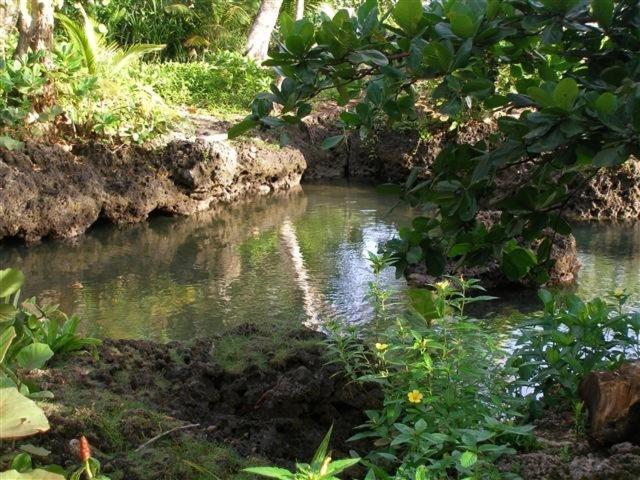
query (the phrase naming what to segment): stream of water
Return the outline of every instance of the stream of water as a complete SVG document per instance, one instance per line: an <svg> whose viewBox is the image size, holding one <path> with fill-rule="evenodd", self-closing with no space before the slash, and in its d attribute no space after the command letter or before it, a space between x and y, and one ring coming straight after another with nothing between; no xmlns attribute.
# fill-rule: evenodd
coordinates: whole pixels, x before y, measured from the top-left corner
<svg viewBox="0 0 640 480"><path fill-rule="evenodd" d="M381 196L370 186L346 185L305 185L303 190L255 199L186 218L156 217L147 222L123 228L107 225L97 226L74 242L45 242L29 248L18 245L0 245L0 266L20 268L27 277L26 295L36 295L43 303L59 303L64 310L78 313L82 318L84 331L101 337L122 338L143 338L161 341L189 339L196 335L209 335L246 322L274 321L313 325L325 318L339 316L351 322L366 321L372 309L364 297L372 277L366 258L367 251L376 251L378 244L394 236L399 226L410 222L413 213L407 208L397 208L390 214L395 199ZM582 267L576 292L589 297L603 294L618 287L626 287L640 301L640 225L585 224L574 228ZM505 299L497 304L500 311L509 311L535 298L531 292L514 296L505 291ZM395 279L392 270L383 273L384 284L399 290L405 287L404 281Z"/></svg>

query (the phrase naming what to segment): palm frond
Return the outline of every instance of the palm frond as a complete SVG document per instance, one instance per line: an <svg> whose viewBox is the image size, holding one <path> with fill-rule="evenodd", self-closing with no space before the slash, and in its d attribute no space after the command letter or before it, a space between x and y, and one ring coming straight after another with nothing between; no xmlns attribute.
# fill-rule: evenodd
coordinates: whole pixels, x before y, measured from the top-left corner
<svg viewBox="0 0 640 480"><path fill-rule="evenodd" d="M207 47L210 45L210 41L205 37L201 35L190 35L184 42L184 47L201 48Z"/></svg>
<svg viewBox="0 0 640 480"><path fill-rule="evenodd" d="M164 7L165 12L173 15L182 16L189 16L193 15L194 11L186 5L182 4L172 4Z"/></svg>
<svg viewBox="0 0 640 480"><path fill-rule="evenodd" d="M89 73L93 75L97 70L97 59L95 39L90 38L86 33L86 29L62 13L57 13L56 18L62 26L69 38L69 40L75 51L80 54Z"/></svg>
<svg viewBox="0 0 640 480"><path fill-rule="evenodd" d="M130 65L145 55L150 53L159 51L165 48L165 45L151 44L134 44L125 49L118 48L117 50L111 59L110 66L111 73L117 73Z"/></svg>

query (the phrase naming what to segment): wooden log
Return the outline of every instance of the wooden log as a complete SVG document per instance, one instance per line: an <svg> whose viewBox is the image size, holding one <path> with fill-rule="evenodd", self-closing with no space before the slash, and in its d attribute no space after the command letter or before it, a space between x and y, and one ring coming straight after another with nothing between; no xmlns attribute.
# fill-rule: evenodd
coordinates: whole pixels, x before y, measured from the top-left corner
<svg viewBox="0 0 640 480"><path fill-rule="evenodd" d="M622 364L616 371L600 371L592 372L583 379L580 388L580 394L589 413L589 438L595 445L606 447L623 442L631 442L640 445L640 361Z"/></svg>

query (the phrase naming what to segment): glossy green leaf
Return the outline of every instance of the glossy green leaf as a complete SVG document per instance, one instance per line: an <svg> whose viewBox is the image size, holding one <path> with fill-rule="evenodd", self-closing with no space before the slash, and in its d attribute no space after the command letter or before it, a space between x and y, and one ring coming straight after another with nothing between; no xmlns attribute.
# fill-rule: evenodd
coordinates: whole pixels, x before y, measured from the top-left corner
<svg viewBox="0 0 640 480"><path fill-rule="evenodd" d="M13 340L16 336L16 332L14 327L10 326L4 330L0 333L0 364L4 361L6 354L10 347Z"/></svg>
<svg viewBox="0 0 640 480"><path fill-rule="evenodd" d="M337 135L335 136L331 136L327 138L322 142L321 147L324 150L329 150L333 148L339 144L340 143L344 141L345 137L344 135Z"/></svg>
<svg viewBox="0 0 640 480"><path fill-rule="evenodd" d="M292 473L285 469L276 467L251 467L241 470L245 472L270 478L274 478L280 480L288 480L293 478L294 476Z"/></svg>
<svg viewBox="0 0 640 480"><path fill-rule="evenodd" d="M386 56L381 52L377 50L358 50L351 53L348 57L349 61L354 64L363 63L371 65L383 66L388 65L389 62Z"/></svg>
<svg viewBox="0 0 640 480"><path fill-rule="evenodd" d="M7 268L9 269L0 270L0 299L12 295L18 291L24 285L25 279L24 275L21 271L11 268Z"/></svg>
<svg viewBox="0 0 640 480"><path fill-rule="evenodd" d="M43 343L32 343L22 348L15 357L16 361L21 368L28 370L39 369L43 367L49 359L53 357L54 353L48 345Z"/></svg>
<svg viewBox="0 0 640 480"><path fill-rule="evenodd" d="M613 147L611 148L606 148L597 153L593 158L593 165L597 167L611 167L619 165L625 162L628 157L625 153L623 148L619 147Z"/></svg>
<svg viewBox="0 0 640 480"><path fill-rule="evenodd" d="M616 95L610 92L604 92L596 99L595 106L599 113L607 115L611 115L616 111L618 104Z"/></svg>
<svg viewBox="0 0 640 480"><path fill-rule="evenodd" d="M502 266L506 276L511 280L518 280L526 276L529 271L537 262L535 255L530 250L520 247L516 247L503 253Z"/></svg>
<svg viewBox="0 0 640 480"><path fill-rule="evenodd" d="M475 34L476 26L472 18L468 15L454 12L450 16L451 29L454 34L460 37L465 38L470 38Z"/></svg>
<svg viewBox="0 0 640 480"><path fill-rule="evenodd" d="M403 0L397 2L392 12L392 16L396 22L404 31L410 35L417 33L417 29L423 14L422 0Z"/></svg>
<svg viewBox="0 0 640 480"><path fill-rule="evenodd" d="M23 395L15 388L0 388L0 439L5 440L11 440L26 437L49 430L49 424L42 410L34 402Z"/></svg>
<svg viewBox="0 0 640 480"><path fill-rule="evenodd" d="M64 476L56 473L50 472L46 470L41 469L33 470L21 473L15 470L11 470L3 472L0 472L0 480L65 480Z"/></svg>
<svg viewBox="0 0 640 480"><path fill-rule="evenodd" d="M470 468L477 463L478 459L477 454L473 452L467 451L462 454L460 458L460 463L462 467L466 468Z"/></svg>
<svg viewBox="0 0 640 480"><path fill-rule="evenodd" d="M613 0L591 0L591 8L593 17L598 23L601 27L606 28L610 27L612 23L613 18L614 4Z"/></svg>
<svg viewBox="0 0 640 480"><path fill-rule="evenodd" d="M571 110L578 95L579 89L576 81L572 78L565 78L556 85L553 94L554 105L565 110Z"/></svg>
<svg viewBox="0 0 640 480"><path fill-rule="evenodd" d="M238 137L250 130L254 128L258 125L258 121L252 118L249 118L244 120L232 127L228 131L228 138L233 139Z"/></svg>

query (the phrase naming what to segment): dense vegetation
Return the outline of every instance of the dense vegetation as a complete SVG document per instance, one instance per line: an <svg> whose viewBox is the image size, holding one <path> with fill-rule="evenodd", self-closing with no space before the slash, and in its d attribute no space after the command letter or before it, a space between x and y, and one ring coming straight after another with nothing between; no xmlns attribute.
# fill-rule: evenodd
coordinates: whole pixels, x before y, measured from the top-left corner
<svg viewBox="0 0 640 480"><path fill-rule="evenodd" d="M626 307L627 293L619 290L604 299L586 300L541 289L542 312L526 316L515 345L507 348L482 320L469 315L467 305L491 300L478 281L458 275L459 269L497 262L508 279L538 285L548 282L555 240L572 232L562 213L575 194L593 177L640 154L640 7L633 0L439 0L425 3L420 0L308 3L269 0L197 1L187 4L159 1L105 0L86 6L66 4L55 11L53 2L34 2L28 15L49 20L23 27L26 12L0 50L0 147L14 151L34 137L60 143L91 139L114 143L145 143L175 128L192 113L205 112L218 118L250 110L250 114L228 131L230 139L254 129L282 129L282 144L326 96L336 99L342 109L338 125L344 133L325 139L324 149L341 148L352 134L365 138L382 122L418 127L426 115L446 119L453 129L471 118L494 117L499 131L476 144L447 144L426 173L415 169L403 185L382 187L423 212L370 260L375 273L392 266L400 275L419 264L440 281L422 289L410 289L402 315L386 308L393 295L374 282L370 287L376 314L369 327L330 326L325 344L329 361L338 364L354 384L377 384L383 397L380 407L364 412L368 420L351 439L369 441L369 451L353 452L351 458L331 459L328 432L310 463L298 463L293 471L277 467L249 467L244 472L284 480L334 480L347 469L359 465L366 479L516 479L519 472L503 468L504 457L538 448L531 421L553 409L572 412L578 436L586 424L578 385L592 371L613 369L640 356L640 314ZM51 358L98 347L100 341L77 334L79 318L19 297L25 277L15 269L0 270L0 439L15 441L49 430L49 423L37 402L51 400L51 394L24 378L45 367ZM104 478L85 437L78 439L79 467L41 466L30 455L34 448L12 444L9 468L0 478L41 479ZM261 64L260 50L271 45L270 57ZM295 18L301 4L307 18Z"/></svg>

